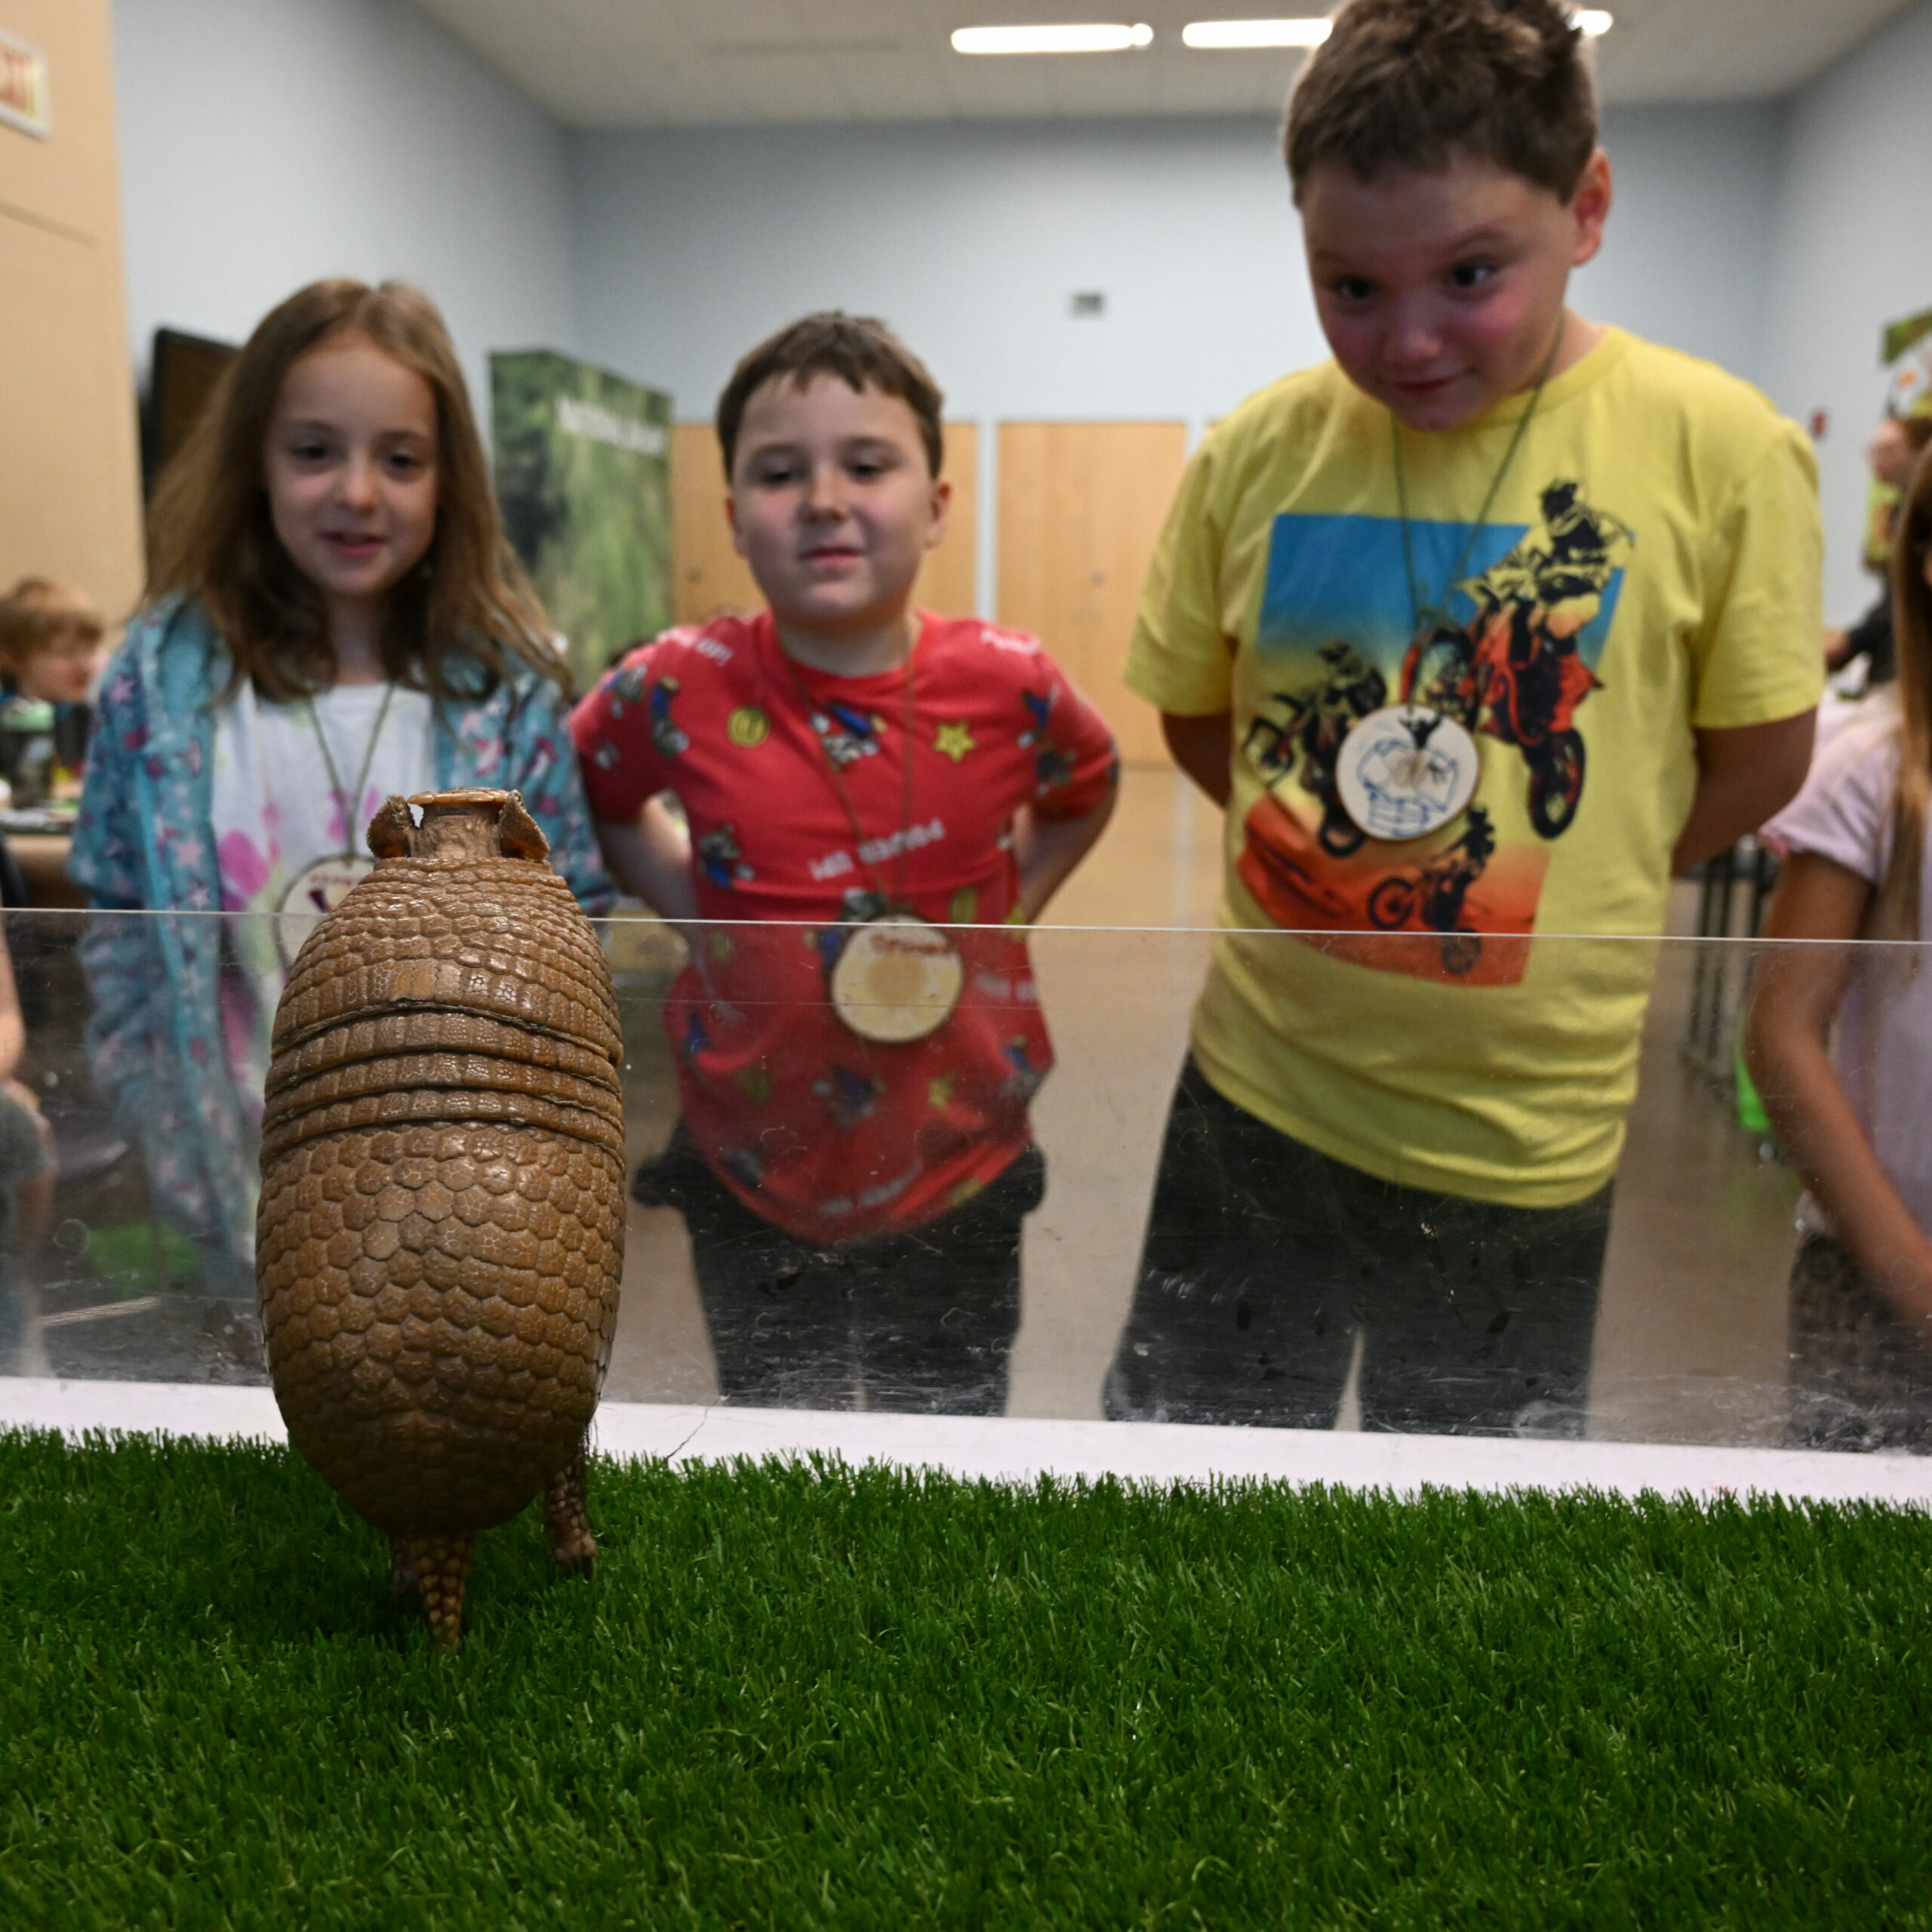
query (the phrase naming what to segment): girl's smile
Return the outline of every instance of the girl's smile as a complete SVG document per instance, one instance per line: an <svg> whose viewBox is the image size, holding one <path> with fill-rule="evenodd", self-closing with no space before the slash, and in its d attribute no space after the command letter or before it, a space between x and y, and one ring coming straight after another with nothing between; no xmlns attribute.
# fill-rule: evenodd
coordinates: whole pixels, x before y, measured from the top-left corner
<svg viewBox="0 0 1932 1932"><path fill-rule="evenodd" d="M435 532L438 500L438 424L435 395L427 381L358 334L330 339L291 365L276 401L263 449L263 469L275 530L292 560L322 594L334 623L344 617L368 620L398 583L426 557Z"/></svg>

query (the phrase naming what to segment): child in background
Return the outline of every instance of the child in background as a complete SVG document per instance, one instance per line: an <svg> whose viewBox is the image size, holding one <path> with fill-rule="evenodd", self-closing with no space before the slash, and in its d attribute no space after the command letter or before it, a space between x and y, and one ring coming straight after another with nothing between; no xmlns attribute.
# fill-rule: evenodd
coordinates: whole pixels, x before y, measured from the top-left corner
<svg viewBox="0 0 1932 1932"><path fill-rule="evenodd" d="M1746 1039L1749 1064L1783 1146L1810 1190L1800 1214L1805 1234L1792 1280L1793 1435L1803 1447L1932 1450L1932 974L1921 955L1839 944L1767 947L1757 961ZM1932 891L1926 819L1932 788L1932 457L1922 460L1903 500L1892 558L1897 690L1845 728L1821 754L1798 798L1767 830L1786 855L1767 918L1769 940L1925 942Z"/></svg>
<svg viewBox="0 0 1932 1932"><path fill-rule="evenodd" d="M1865 689L1889 683L1896 675L1890 568L1891 549L1902 503L1921 456L1932 443L1932 416L1918 413L1908 417L1887 416L1874 435L1868 451L1875 501L1873 522L1866 543L1866 561L1878 574L1884 586L1869 611L1850 629L1827 635L1826 664L1835 671L1846 669L1862 657L1866 660Z"/></svg>
<svg viewBox="0 0 1932 1932"><path fill-rule="evenodd" d="M1107 1389L1113 1416L1331 1427L1360 1334L1364 1426L1424 1432L1568 1432L1580 1428L1614 1172L1634 1088L1653 950L1553 936L1659 934L1670 878L1763 822L1802 782L1823 675L1815 471L1804 436L1745 384L1708 365L1590 322L1566 306L1569 275L1598 251L1612 195L1580 33L1560 0L1349 0L1305 67L1289 107L1285 144L1317 309L1335 359L1263 391L1216 426L1192 460L1151 568L1129 657L1128 682L1159 708L1176 760L1229 814L1222 928L1171 1120L1136 1298Z"/></svg>
<svg viewBox="0 0 1932 1932"><path fill-rule="evenodd" d="M246 1122L259 1116L271 1024L286 964L308 927L370 868L364 828L385 796L475 785L518 789L549 839L554 863L587 903L605 892L567 731L567 678L540 608L500 532L488 467L453 346L435 306L411 286L337 279L301 289L260 323L160 485L152 511L148 598L106 672L69 871L98 908L263 914L250 920L104 921L89 940L97 1073L141 1144L158 1193L208 1247L209 1272L227 1293L252 1297L252 1231L257 1183Z"/></svg>
<svg viewBox="0 0 1932 1932"><path fill-rule="evenodd" d="M1033 918L1100 835L1112 804L1117 763L1110 733L1029 636L912 613L913 582L946 521L940 393L924 368L878 322L826 313L783 329L740 361L718 405L733 531L770 608L669 633L630 656L577 709L574 727L605 855L620 883L669 916L802 924L700 927L666 1008L685 1116L668 1155L638 1176L639 1198L679 1206L687 1221L724 1398L755 1404L849 1407L860 1384L872 1407L997 1414L1019 1316L1020 1227L1044 1186L1027 1108L1051 1060L1020 925ZM668 792L682 802L688 834L658 801Z"/></svg>
<svg viewBox="0 0 1932 1932"><path fill-rule="evenodd" d="M29 577L0 599L0 685L7 696L52 706L53 795L72 796L85 767L94 685L103 662L104 623L97 607L78 589L48 579Z"/></svg>

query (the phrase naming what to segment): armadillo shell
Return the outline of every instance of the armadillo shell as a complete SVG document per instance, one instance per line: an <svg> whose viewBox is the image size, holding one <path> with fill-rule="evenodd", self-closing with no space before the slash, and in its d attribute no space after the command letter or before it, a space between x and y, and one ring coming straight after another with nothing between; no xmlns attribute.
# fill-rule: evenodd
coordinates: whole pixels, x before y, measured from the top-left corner
<svg viewBox="0 0 1932 1932"><path fill-rule="evenodd" d="M621 1044L614 990L595 935L561 880L540 860L475 850L478 826L508 794L430 795L411 855L386 857L317 927L297 956L277 1014L264 1120L257 1264L271 1377L292 1441L358 1512L392 1534L451 1534L490 1527L521 1509L570 1457L593 1414L616 1323L623 1223Z"/></svg>
<svg viewBox="0 0 1932 1932"><path fill-rule="evenodd" d="M293 1443L358 1514L392 1534L441 1534L490 1527L520 1511L567 1459L589 1423L608 1360L621 1266L623 1164L607 1149L539 1128L465 1124L349 1131L312 1139L275 1158L265 1181L257 1266L275 1392Z"/></svg>
<svg viewBox="0 0 1932 1932"><path fill-rule="evenodd" d="M314 931L296 958L276 1013L272 1044L276 1056L322 1031L349 1022L425 1009L479 1015L591 1048L617 1066L623 1051L614 991L594 933L560 878L527 860L481 859L458 867L405 858L383 860Z"/></svg>

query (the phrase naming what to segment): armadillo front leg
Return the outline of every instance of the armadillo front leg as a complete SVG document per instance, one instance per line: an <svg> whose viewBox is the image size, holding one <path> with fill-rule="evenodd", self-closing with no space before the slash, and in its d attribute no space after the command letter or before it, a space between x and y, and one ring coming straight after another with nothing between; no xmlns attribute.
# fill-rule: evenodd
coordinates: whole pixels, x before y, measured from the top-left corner
<svg viewBox="0 0 1932 1932"><path fill-rule="evenodd" d="M585 1497L587 1463L587 1442L580 1442L574 1454L547 1484L544 1499L545 1533L555 1561L568 1574L587 1575L594 1571L598 1551L587 1519Z"/></svg>
<svg viewBox="0 0 1932 1932"><path fill-rule="evenodd" d="M392 1540L397 1575L406 1567L413 1574L432 1631L440 1644L451 1650L460 1648L464 1584L475 1540L474 1533L449 1536L403 1535Z"/></svg>

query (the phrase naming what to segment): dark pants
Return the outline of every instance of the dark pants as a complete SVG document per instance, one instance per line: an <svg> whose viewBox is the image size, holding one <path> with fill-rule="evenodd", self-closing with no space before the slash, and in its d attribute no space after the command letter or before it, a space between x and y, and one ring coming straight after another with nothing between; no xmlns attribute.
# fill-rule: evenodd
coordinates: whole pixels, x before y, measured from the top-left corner
<svg viewBox="0 0 1932 1932"><path fill-rule="evenodd" d="M1000 1414L1005 1406L1009 1357L1020 1318L1020 1247L1023 1220L1044 1196L1044 1160L1031 1146L974 1199L912 1232L829 1248L796 1238L749 1210L712 1172L680 1129L665 1158L638 1171L632 1192L646 1204L677 1205L686 1221L723 1401L738 1405L972 1415Z"/></svg>
<svg viewBox="0 0 1932 1932"><path fill-rule="evenodd" d="M1570 1208L1526 1210L1402 1188L1339 1163L1279 1133L1223 1097L1191 1062L1183 1072L1171 1113L1135 1300L1106 1386L1106 1409L1113 1419L1332 1428L1359 1333L1364 1340L1358 1396L1364 1429L1430 1433L1571 1435L1579 1434L1611 1210L1611 1189Z"/></svg>
<svg viewBox="0 0 1932 1932"><path fill-rule="evenodd" d="M1789 1437L1794 1446L1829 1451L1932 1452L1932 1349L1867 1281L1847 1253L1833 1240L1814 1235L1802 1244L1795 1263L1791 1284L1792 1407Z"/></svg>

